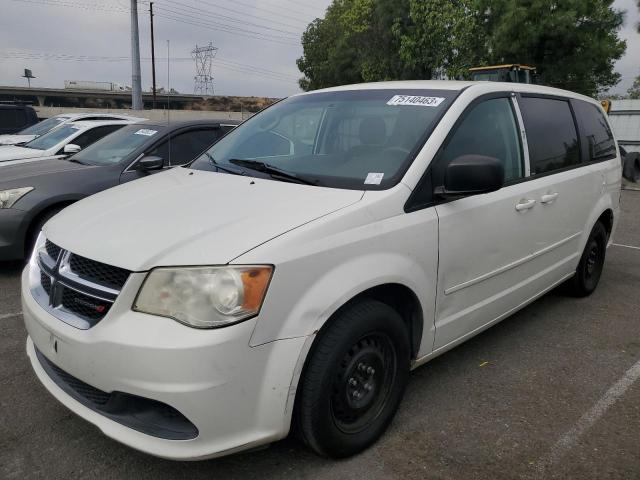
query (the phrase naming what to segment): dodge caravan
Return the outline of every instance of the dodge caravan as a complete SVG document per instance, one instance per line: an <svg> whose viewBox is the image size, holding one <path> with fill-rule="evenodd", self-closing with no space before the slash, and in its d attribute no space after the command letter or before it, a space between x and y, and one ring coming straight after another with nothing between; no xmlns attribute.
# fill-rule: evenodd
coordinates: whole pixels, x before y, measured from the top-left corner
<svg viewBox="0 0 640 480"><path fill-rule="evenodd" d="M345 457L365 449L384 433L399 405L412 370L505 318L557 286L577 296L588 296L597 286L619 212L621 166L617 145L603 110L595 100L565 91L523 84L414 81L345 86L297 95L273 105L242 124L185 168L178 168L107 190L70 206L45 224L22 280L23 315L28 332L27 351L38 378L55 398L109 436L138 450L169 459L201 459L228 454L283 439L294 426L308 446L324 456Z"/></svg>

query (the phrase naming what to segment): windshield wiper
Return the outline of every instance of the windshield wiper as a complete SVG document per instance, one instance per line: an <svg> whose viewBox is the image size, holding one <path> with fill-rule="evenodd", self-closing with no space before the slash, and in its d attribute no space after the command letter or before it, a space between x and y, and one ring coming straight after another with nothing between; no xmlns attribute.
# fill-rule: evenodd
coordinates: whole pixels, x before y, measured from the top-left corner
<svg viewBox="0 0 640 480"><path fill-rule="evenodd" d="M271 178L303 184L315 186L319 185L319 181L303 178L298 175L260 161L243 159L229 159L228 162L260 172L268 174Z"/></svg>
<svg viewBox="0 0 640 480"><path fill-rule="evenodd" d="M205 151L204 154L208 157L209 161L209 163L218 169L230 174L241 175L245 175L245 172L243 171L234 170L226 168L220 165L215 159L212 155Z"/></svg>

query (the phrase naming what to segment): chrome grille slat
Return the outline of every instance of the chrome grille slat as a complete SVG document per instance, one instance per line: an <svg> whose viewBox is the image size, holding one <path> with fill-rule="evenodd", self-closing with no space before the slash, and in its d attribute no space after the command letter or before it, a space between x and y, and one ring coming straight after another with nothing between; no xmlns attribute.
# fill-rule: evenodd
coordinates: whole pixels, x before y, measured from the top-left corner
<svg viewBox="0 0 640 480"><path fill-rule="evenodd" d="M31 267L31 291L36 301L46 310L57 318L77 328L84 329L90 328L104 318L117 298L131 272L126 270L82 257L65 250L47 240L35 263ZM75 256L82 260L74 261Z"/></svg>

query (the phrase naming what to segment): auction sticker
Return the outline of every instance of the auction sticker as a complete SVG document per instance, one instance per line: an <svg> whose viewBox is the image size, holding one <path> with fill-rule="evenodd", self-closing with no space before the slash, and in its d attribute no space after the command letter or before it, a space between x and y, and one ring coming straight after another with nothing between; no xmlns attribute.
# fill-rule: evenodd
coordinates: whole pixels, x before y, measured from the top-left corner
<svg viewBox="0 0 640 480"><path fill-rule="evenodd" d="M136 135L153 136L157 131L149 129L141 129L135 132Z"/></svg>
<svg viewBox="0 0 640 480"><path fill-rule="evenodd" d="M364 183L367 184L379 185L384 177L384 173L368 173Z"/></svg>
<svg viewBox="0 0 640 480"><path fill-rule="evenodd" d="M394 95L387 103L387 105L398 106L398 105L407 106L418 106L437 107L446 99L442 97L416 96L402 95Z"/></svg>

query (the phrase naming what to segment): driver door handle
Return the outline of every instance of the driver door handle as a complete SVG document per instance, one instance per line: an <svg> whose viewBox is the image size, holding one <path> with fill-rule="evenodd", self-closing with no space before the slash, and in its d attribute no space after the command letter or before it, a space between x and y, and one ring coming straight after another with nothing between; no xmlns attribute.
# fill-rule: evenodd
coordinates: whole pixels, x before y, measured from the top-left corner
<svg viewBox="0 0 640 480"><path fill-rule="evenodd" d="M557 198L559 195L559 193L555 192L551 193L548 193L544 195L542 195L541 200L540 200L542 204L550 204L554 202Z"/></svg>
<svg viewBox="0 0 640 480"><path fill-rule="evenodd" d="M518 211L525 211L530 209L534 207L536 203L536 200L532 199L522 199L516 204L515 209Z"/></svg>

